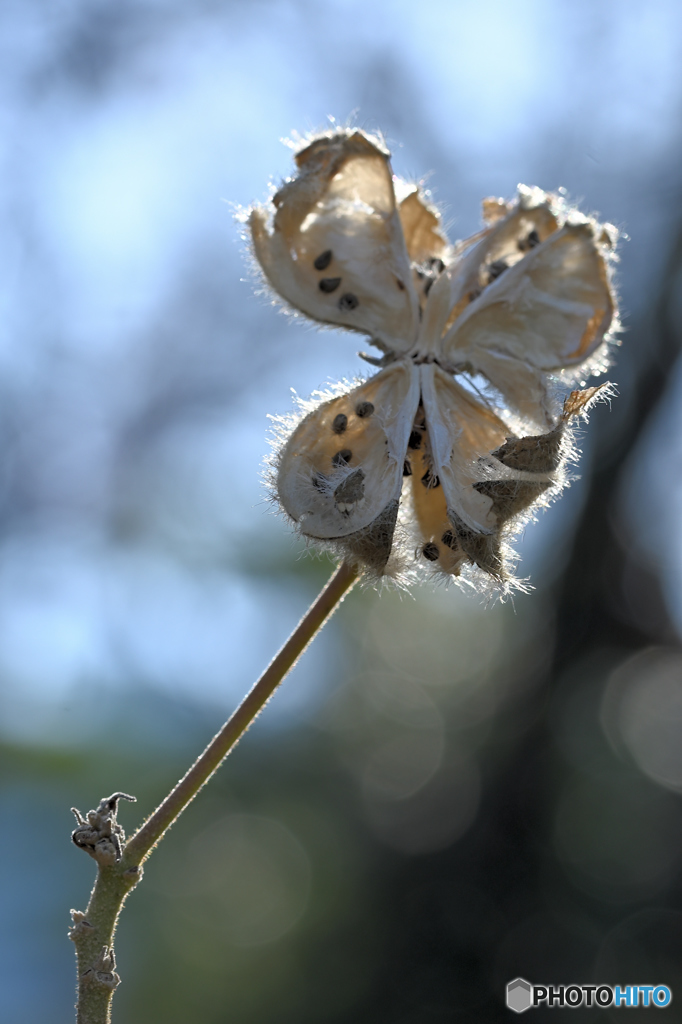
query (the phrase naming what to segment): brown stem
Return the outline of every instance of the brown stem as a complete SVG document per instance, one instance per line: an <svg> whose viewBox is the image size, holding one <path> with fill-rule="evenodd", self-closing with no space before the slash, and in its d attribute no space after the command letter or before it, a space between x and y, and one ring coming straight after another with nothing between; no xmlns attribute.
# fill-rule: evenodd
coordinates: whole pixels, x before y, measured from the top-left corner
<svg viewBox="0 0 682 1024"><path fill-rule="evenodd" d="M281 682L298 660L314 637L346 595L358 578L358 569L344 562L340 565L318 597L305 614L294 631L236 710L182 779L126 845L122 858L126 867L141 864L155 844L203 786L254 721Z"/></svg>
<svg viewBox="0 0 682 1024"><path fill-rule="evenodd" d="M78 1024L109 1024L113 992L120 979L116 973L112 942L119 914L126 896L142 876L141 864L172 823L183 811L247 730L290 670L357 580L359 572L358 568L343 562L337 569L284 645L233 714L182 779L126 845L119 861L112 863L111 851L101 855L96 845L89 851L98 861L98 874L85 915L72 910L74 924L70 933L77 950L79 979L77 1013Z"/></svg>

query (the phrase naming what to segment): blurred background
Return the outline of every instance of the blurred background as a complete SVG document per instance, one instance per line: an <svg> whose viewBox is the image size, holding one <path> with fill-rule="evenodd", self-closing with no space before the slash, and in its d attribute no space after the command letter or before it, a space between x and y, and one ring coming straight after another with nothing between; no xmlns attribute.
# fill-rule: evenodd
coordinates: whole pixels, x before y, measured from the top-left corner
<svg viewBox="0 0 682 1024"><path fill-rule="evenodd" d="M488 1022L507 1020L504 985L519 974L536 983L665 983L682 1000L682 373L677 360L682 330L682 7L673 0L432 1L429 5L345 0L6 0L0 7L0 734L3 914L0 923L0 1015L7 1024L71 1021L75 975L67 910L85 907L95 865L69 842L72 804L85 811L114 790L133 792L140 802L120 809L128 833L151 810L250 686L331 572L330 562L308 556L267 504L259 478L269 414L289 411L292 396L361 370L359 338L287 320L254 291L234 214L292 171L284 137L346 119L386 133L398 175L427 180L455 239L478 230L482 196L512 196L518 181L567 192L625 231L618 277L625 329L613 371L621 396L596 410L582 440L581 477L523 538L521 571L536 589L490 608L452 588L398 594L354 591L237 750L157 850L124 912L116 945L121 976L113 1018L131 1024L260 1024ZM574 1011L575 1021L614 1017L603 1011Z"/></svg>

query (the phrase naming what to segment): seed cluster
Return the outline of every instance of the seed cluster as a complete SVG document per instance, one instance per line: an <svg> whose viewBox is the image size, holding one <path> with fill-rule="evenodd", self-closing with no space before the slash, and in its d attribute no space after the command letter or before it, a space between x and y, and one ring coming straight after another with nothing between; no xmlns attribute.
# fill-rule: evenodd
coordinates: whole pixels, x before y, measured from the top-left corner
<svg viewBox="0 0 682 1024"><path fill-rule="evenodd" d="M337 304L339 309L343 312L348 312L356 309L359 305L359 301L356 295L348 291L340 297ZM341 284L342 280L340 276L321 278L318 282L318 288L324 294L330 294L336 291ZM324 271L329 267L333 259L333 252L329 248L317 256L313 261L314 268L318 271Z"/></svg>

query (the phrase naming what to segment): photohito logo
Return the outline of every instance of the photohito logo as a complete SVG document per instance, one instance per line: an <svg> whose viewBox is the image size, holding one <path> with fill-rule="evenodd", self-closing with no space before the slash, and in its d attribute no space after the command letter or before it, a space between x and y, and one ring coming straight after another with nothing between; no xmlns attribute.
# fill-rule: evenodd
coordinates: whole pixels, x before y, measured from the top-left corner
<svg viewBox="0 0 682 1024"><path fill-rule="evenodd" d="M672 999L671 989L665 985L628 985L624 986L594 985L533 985L525 979L517 978L507 984L506 999L507 1007L518 1014L543 1004L548 1007L575 1008L584 1006L591 1007L653 1007L662 1008L668 1006Z"/></svg>

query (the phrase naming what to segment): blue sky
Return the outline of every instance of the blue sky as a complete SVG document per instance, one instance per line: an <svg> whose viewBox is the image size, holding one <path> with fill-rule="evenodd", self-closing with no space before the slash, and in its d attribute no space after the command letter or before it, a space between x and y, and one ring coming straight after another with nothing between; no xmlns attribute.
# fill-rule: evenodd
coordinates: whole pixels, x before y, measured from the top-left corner
<svg viewBox="0 0 682 1024"><path fill-rule="evenodd" d="M5 730L16 736L44 735L58 708L85 683L111 689L134 677L189 699L230 707L302 611L308 594L274 586L261 574L269 559L299 557L283 523L269 514L259 477L269 414L288 411L291 387L304 396L323 383L359 372L358 339L283 319L254 289L234 214L291 171L291 152L280 139L327 124L329 116L385 131L400 175L427 179L455 238L477 230L482 196L513 194L518 181L567 191L626 231L620 278L626 322L650 301L669 245L679 148L681 9L676 3L595 2L361 3L350 0L198 4L136 0L127 4L17 3L3 5L0 32L0 217L0 438L5 455L0 468L0 648ZM642 456L626 498L633 528L652 558L661 556L655 539L664 527L674 538L668 574L672 606L681 622L679 488L661 489L666 467L679 457L678 432L663 418ZM542 573L543 552L558 547L580 505L580 484L526 537L526 570ZM674 417L679 378L666 407Z"/></svg>

